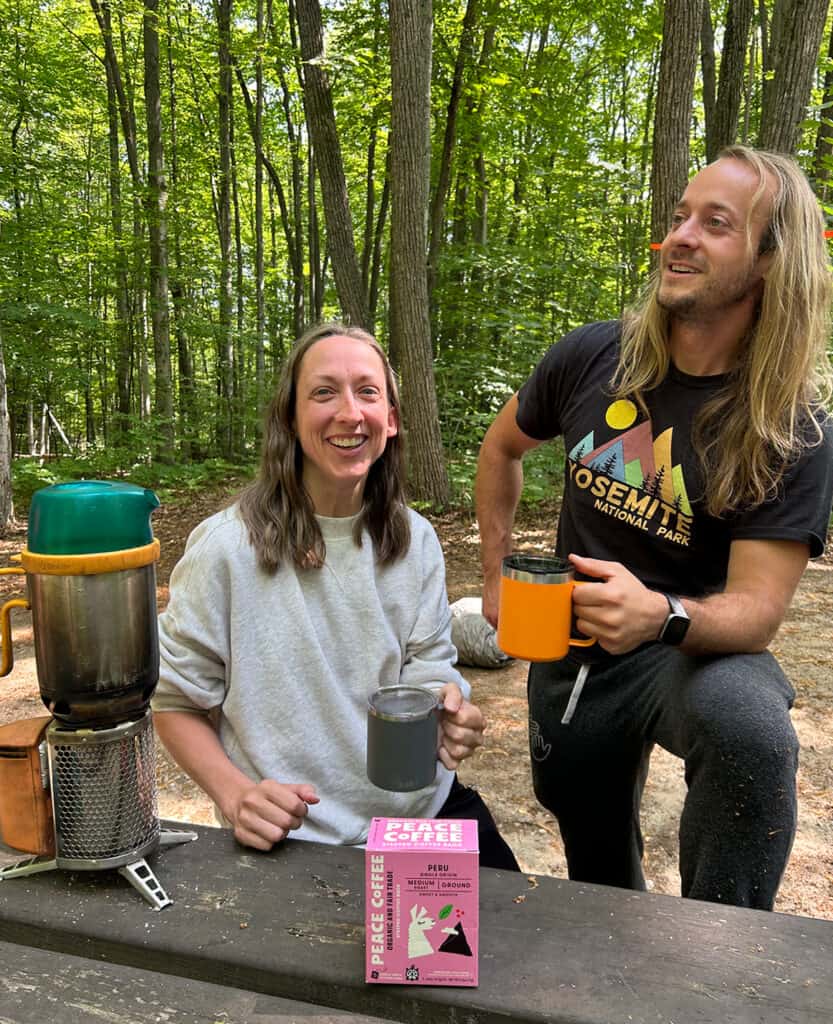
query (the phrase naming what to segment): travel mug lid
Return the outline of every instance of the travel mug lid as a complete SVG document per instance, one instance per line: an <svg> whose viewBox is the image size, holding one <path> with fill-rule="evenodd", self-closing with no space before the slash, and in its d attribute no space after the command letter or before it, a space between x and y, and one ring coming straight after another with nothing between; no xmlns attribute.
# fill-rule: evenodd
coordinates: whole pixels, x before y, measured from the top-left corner
<svg viewBox="0 0 833 1024"><path fill-rule="evenodd" d="M517 553L506 556L502 562L502 575L506 578L534 584L558 584L567 582L574 578L574 567L567 561L559 557Z"/></svg>
<svg viewBox="0 0 833 1024"><path fill-rule="evenodd" d="M371 715L388 721L413 721L427 718L439 705L439 698L433 692L417 687L395 686L378 689L368 700L368 710Z"/></svg>
<svg viewBox="0 0 833 1024"><path fill-rule="evenodd" d="M117 551L142 547L153 541L150 516L160 502L154 491L130 483L95 480L84 480L53 485L36 491L32 497L28 521L27 548L31 553L50 555L77 555Z"/></svg>

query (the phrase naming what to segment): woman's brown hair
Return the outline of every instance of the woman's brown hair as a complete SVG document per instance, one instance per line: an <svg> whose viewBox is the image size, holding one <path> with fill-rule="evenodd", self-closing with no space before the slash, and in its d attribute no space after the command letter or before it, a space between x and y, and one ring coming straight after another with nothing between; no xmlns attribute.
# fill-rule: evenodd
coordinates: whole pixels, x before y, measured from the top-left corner
<svg viewBox="0 0 833 1024"><path fill-rule="evenodd" d="M311 327L295 343L282 368L275 394L266 412L260 469L256 480L243 490L239 498L239 509L261 568L273 573L284 563L290 562L302 568L319 568L324 564L326 548L311 500L302 482L302 453L294 427L298 377L302 360L311 347L323 338L339 336L363 341L376 352L383 365L389 404L398 411L399 399L395 376L385 353L373 336L360 328L332 321ZM389 438L383 453L371 467L364 489L362 508L354 529L354 539L360 547L363 529L370 535L377 558L383 564L389 564L406 554L410 541L410 529L404 494L404 456L401 434Z"/></svg>

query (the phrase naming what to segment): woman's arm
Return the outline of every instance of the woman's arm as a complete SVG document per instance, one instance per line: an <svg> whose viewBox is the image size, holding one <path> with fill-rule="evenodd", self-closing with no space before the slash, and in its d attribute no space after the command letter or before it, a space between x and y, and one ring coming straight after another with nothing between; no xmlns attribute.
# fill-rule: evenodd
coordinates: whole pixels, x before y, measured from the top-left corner
<svg viewBox="0 0 833 1024"><path fill-rule="evenodd" d="M218 735L206 715L197 712L175 711L159 711L154 714L154 725L157 733L174 760L210 797L233 828L235 837L245 845L264 850L285 838L289 832L300 827L308 812L308 805L320 802L313 787L308 784L281 784L274 780L266 780L256 783L231 762L221 744Z"/></svg>

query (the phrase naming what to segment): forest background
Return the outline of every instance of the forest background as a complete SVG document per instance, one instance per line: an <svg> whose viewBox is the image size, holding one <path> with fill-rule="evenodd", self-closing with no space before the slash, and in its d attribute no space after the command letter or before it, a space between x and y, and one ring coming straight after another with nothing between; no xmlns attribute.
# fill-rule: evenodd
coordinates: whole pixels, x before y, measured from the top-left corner
<svg viewBox="0 0 833 1024"><path fill-rule="evenodd" d="M341 316L376 331L401 375L412 499L435 508L468 501L474 462L485 427L550 343L580 322L618 316L650 272L651 252L690 173L735 140L796 154L830 213L833 69L829 0L585 0L436 0L287 0L130 0L0 0L0 530L36 486L75 476L126 476L158 487L184 480L194 486L255 462L263 407L286 349L306 325L323 317ZM526 499L537 500L558 490L562 456L550 445L528 465Z"/></svg>

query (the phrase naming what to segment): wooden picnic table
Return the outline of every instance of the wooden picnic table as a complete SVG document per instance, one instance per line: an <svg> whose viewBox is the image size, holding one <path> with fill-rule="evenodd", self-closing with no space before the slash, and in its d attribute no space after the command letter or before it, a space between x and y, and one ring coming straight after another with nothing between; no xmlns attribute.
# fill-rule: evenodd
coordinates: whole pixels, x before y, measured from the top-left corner
<svg viewBox="0 0 833 1024"><path fill-rule="evenodd" d="M291 839L266 855L240 847L228 831L191 825L199 841L160 849L149 862L174 904L155 912L117 872L49 872L0 882L0 1020L20 1024L55 1020L72 1024L191 1022L363 1024L372 1020L460 1024L490 1024L509 1020L579 1024L671 1022L675 1024L829 1024L833 1019L833 922L743 909L481 868L479 988L368 985L364 981L364 852Z"/></svg>

